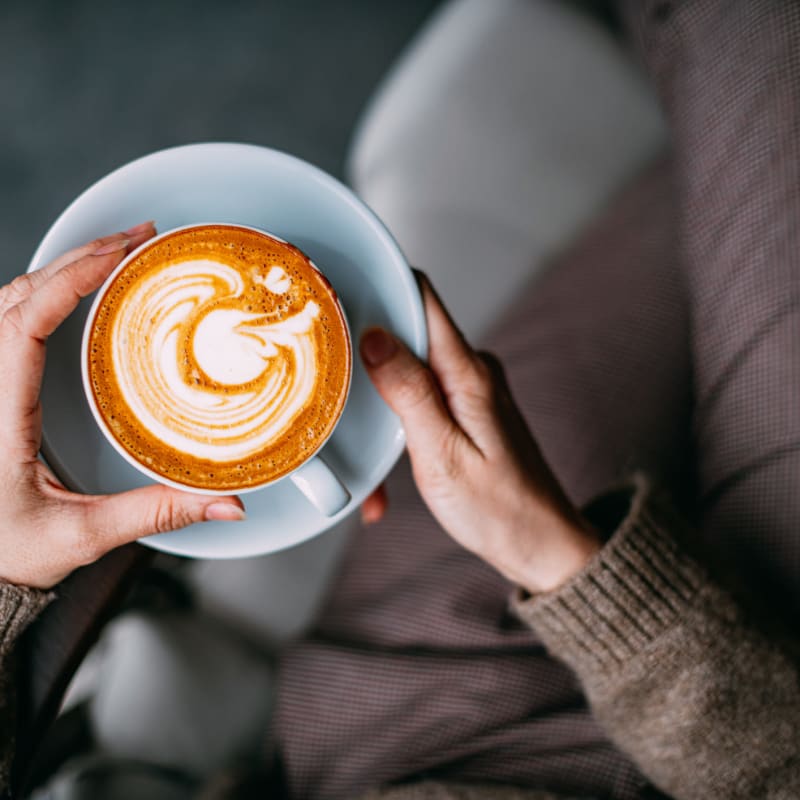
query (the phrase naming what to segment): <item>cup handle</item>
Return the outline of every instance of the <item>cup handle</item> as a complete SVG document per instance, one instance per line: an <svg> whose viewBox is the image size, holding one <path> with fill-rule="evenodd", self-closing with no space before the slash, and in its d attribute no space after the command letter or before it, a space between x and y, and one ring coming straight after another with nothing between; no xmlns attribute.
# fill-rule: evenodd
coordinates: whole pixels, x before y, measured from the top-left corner
<svg viewBox="0 0 800 800"><path fill-rule="evenodd" d="M323 459L318 454L290 475L291 480L312 504L324 515L330 517L335 515L349 503L351 496L349 492L340 480Z"/></svg>

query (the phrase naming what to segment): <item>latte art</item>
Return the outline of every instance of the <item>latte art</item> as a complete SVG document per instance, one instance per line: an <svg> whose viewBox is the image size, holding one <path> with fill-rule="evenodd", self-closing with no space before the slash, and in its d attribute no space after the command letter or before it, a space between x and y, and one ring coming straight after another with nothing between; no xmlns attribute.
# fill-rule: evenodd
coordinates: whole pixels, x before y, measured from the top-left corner
<svg viewBox="0 0 800 800"><path fill-rule="evenodd" d="M89 365L97 402L110 430L125 448L148 468L179 482L208 489L270 481L290 471L320 445L339 416L349 380L349 347L340 310L326 281L295 247L245 229L212 226L191 230L188 241L163 239L129 263L109 289L96 318Z"/></svg>
<svg viewBox="0 0 800 800"><path fill-rule="evenodd" d="M142 281L121 304L112 335L120 394L144 427L170 447L198 458L224 462L247 458L277 440L311 398L315 386L316 366L315 349L311 330L319 314L319 305L309 300L300 312L284 319L243 310L244 282L238 271L226 265L207 260L175 264ZM149 336L129 338L126 331L141 331L149 325Z"/></svg>

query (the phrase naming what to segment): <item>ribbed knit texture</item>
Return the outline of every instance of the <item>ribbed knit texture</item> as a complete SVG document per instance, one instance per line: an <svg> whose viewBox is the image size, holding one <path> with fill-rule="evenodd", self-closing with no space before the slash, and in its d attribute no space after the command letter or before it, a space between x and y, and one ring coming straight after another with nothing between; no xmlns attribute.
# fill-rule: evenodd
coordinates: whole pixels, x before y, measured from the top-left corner
<svg viewBox="0 0 800 800"><path fill-rule="evenodd" d="M520 593L513 601L516 614L536 630L552 654L568 664L579 676L594 713L612 738L659 788L678 800L740 800L800 798L800 675L788 652L762 635L728 595L708 580L705 572L675 544L684 533L677 518L666 505L651 496L645 481L636 484L629 512L610 540L579 575L555 593L524 599Z"/></svg>
<svg viewBox="0 0 800 800"><path fill-rule="evenodd" d="M0 582L0 744L0 790L4 789L8 783L15 736L15 702L16 696L13 684L13 647L18 638L29 624L53 598L49 593Z"/></svg>
<svg viewBox="0 0 800 800"><path fill-rule="evenodd" d="M630 754L645 774L676 800L780 800L800 797L800 686L796 664L749 625L729 596L709 582L705 572L676 543L675 536L684 533L671 507L651 494L647 482L639 477L631 487L604 495L587 512L600 527L616 522L616 531L584 570L557 591L531 598L519 589L511 601L516 614L536 630L553 655L569 664L580 676L594 711L616 742ZM567 795L495 786L463 786L429 781L371 791L361 800L566 800Z"/></svg>
<svg viewBox="0 0 800 800"><path fill-rule="evenodd" d="M585 669L610 672L627 662L666 630L678 623L705 580L702 570L678 548L669 532L663 529L666 512L654 513L645 481L639 479L634 490L630 510L610 540L581 574L558 592L526 601L518 594L514 603L515 612L538 632L543 643L558 654L559 658L571 664L577 662ZM619 498L625 504L628 492L621 490L614 495L602 499L605 506Z"/></svg>

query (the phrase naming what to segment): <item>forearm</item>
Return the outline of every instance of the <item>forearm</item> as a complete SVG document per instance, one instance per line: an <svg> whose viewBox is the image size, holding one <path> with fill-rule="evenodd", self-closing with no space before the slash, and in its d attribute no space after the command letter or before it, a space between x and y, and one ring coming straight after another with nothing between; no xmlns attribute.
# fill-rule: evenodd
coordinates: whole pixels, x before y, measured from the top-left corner
<svg viewBox="0 0 800 800"><path fill-rule="evenodd" d="M678 800L784 797L800 791L800 684L796 665L783 652L747 624L730 596L708 582L704 572L675 545L664 524L673 528L677 521L652 506L645 487L640 486L625 520L603 549L579 575L555 593L516 602L519 615L535 628L552 653L567 663L579 676L595 714L609 734L655 784Z"/></svg>
<svg viewBox="0 0 800 800"><path fill-rule="evenodd" d="M7 788L11 764L14 752L16 723L15 713L16 699L15 675L13 665L14 646L19 637L28 625L50 601L51 595L45 592L14 586L0 581L0 793Z"/></svg>

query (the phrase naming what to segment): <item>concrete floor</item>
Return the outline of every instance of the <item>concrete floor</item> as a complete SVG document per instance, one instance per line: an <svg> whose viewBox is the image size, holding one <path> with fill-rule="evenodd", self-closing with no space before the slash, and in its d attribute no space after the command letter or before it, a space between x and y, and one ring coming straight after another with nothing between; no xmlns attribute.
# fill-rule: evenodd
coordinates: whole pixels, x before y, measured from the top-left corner
<svg viewBox="0 0 800 800"><path fill-rule="evenodd" d="M287 150L339 176L352 128L367 98L390 64L440 0L223 0L141 0L135 3L118 0L4 0L0 5L0 243L0 282L24 270L41 235L76 194L114 167L153 150L184 143L208 140L248 141Z"/></svg>

